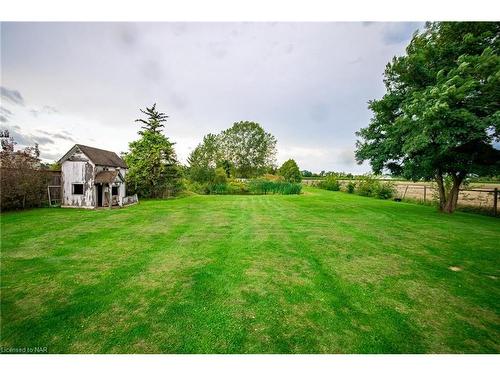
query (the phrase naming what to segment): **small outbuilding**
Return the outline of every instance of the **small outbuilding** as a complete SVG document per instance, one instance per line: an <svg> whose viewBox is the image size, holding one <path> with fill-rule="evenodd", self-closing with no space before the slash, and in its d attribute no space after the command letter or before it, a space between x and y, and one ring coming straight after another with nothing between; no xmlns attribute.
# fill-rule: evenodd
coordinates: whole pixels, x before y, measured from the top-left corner
<svg viewBox="0 0 500 375"><path fill-rule="evenodd" d="M126 197L126 189L125 178L127 171L127 166L123 160L114 152L78 144L75 144L58 162L61 166L62 207L73 207L88 208L92 209L102 207L122 206L126 204L137 202L137 197Z"/></svg>

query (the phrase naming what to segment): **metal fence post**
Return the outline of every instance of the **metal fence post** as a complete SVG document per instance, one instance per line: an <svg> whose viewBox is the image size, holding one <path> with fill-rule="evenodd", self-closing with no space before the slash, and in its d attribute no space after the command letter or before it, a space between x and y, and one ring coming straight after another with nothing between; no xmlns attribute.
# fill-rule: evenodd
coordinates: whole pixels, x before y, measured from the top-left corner
<svg viewBox="0 0 500 375"><path fill-rule="evenodd" d="M426 185L424 185L424 203L426 203Z"/></svg>

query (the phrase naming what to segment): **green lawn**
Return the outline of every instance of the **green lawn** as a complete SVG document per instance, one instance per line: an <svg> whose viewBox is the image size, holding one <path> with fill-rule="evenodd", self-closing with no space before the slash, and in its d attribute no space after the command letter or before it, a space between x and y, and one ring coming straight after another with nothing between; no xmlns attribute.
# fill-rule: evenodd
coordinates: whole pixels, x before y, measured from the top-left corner
<svg viewBox="0 0 500 375"><path fill-rule="evenodd" d="M198 196L162 201L143 201L138 205L119 210L42 209L1 214L1 347L48 347L49 352L131 353L136 352L211 353L369 353L500 352L500 219L464 213L444 215L429 207L306 188L301 196Z"/></svg>

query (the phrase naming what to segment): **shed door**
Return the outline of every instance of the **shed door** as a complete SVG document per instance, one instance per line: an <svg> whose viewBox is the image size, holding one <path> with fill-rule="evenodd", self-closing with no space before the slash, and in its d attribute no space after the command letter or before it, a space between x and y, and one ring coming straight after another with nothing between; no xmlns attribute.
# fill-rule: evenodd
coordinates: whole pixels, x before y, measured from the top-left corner
<svg viewBox="0 0 500 375"><path fill-rule="evenodd" d="M97 205L98 207L102 207L103 205L103 186L102 184L98 184L97 187Z"/></svg>

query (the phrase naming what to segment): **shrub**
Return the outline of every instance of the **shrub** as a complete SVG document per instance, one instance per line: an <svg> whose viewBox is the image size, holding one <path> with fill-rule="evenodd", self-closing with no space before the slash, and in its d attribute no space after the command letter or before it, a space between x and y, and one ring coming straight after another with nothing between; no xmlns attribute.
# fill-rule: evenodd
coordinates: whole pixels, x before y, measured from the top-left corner
<svg viewBox="0 0 500 375"><path fill-rule="evenodd" d="M282 183L282 185L281 194L288 195L297 195L301 193L302 185L298 183Z"/></svg>
<svg viewBox="0 0 500 375"><path fill-rule="evenodd" d="M220 195L229 193L228 192L228 188L227 184L223 183L215 183L211 184L208 184L207 188L208 190L208 194L215 194Z"/></svg>
<svg viewBox="0 0 500 375"><path fill-rule="evenodd" d="M339 191L340 189L340 183L337 178L337 177L330 175L323 180L319 182L317 186L322 189L333 191Z"/></svg>
<svg viewBox="0 0 500 375"><path fill-rule="evenodd" d="M224 168L220 167L215 169L213 168L206 168L192 167L189 171L189 179L185 180L184 182L186 189L201 194L226 194L228 191L228 187L226 186L227 178Z"/></svg>
<svg viewBox="0 0 500 375"><path fill-rule="evenodd" d="M186 188L187 190L195 192L199 194L215 195L234 194L232 195L248 194L249 192L248 184L244 181L230 180L224 183L217 183L213 182L203 183L188 180L186 183Z"/></svg>
<svg viewBox="0 0 500 375"><path fill-rule="evenodd" d="M283 181L271 181L263 179L255 179L250 181L249 186L249 191L253 194L281 194L285 195L296 194L300 194L302 186L298 183L294 183Z"/></svg>
<svg viewBox="0 0 500 375"><path fill-rule="evenodd" d="M358 183L356 189L357 194L365 196L375 197L381 199L388 199L392 198L395 194L396 190L393 184L389 182L384 183L381 181L371 176L363 176Z"/></svg>
<svg viewBox="0 0 500 375"><path fill-rule="evenodd" d="M380 199L389 199L393 197L395 195L396 191L395 186L391 183L390 182L384 183L380 183L379 181L379 185L375 193L375 196Z"/></svg>
<svg viewBox="0 0 500 375"><path fill-rule="evenodd" d="M222 167L217 167L215 171L215 175L213 179L213 182L218 185L225 184L226 184L227 180L227 175L225 169Z"/></svg>
<svg viewBox="0 0 500 375"><path fill-rule="evenodd" d="M270 187L273 182L263 179L254 179L249 182L249 191L254 194L267 194L268 191L270 191Z"/></svg>
<svg viewBox="0 0 500 375"><path fill-rule="evenodd" d="M248 194L249 192L249 188L247 183L242 181L234 180L230 180L227 185L227 194Z"/></svg>
<svg viewBox="0 0 500 375"><path fill-rule="evenodd" d="M356 193L362 196L368 196L372 197L376 196L376 192L378 191L380 183L380 181L371 176L364 176L359 180L357 185L356 188Z"/></svg>
<svg viewBox="0 0 500 375"><path fill-rule="evenodd" d="M163 198L168 198L173 197L179 194L185 187L184 182L181 178L177 178L175 179L171 179L166 182L164 186L164 190L162 192L159 196Z"/></svg>
<svg viewBox="0 0 500 375"><path fill-rule="evenodd" d="M51 173L41 169L41 161L39 157L40 153L37 144L33 147L27 147L23 150L14 151L15 142L9 135L8 129L0 131L1 144L0 151L0 200L1 210L20 209L35 207L40 207L47 204L47 187L50 183L52 177Z"/></svg>
<svg viewBox="0 0 500 375"><path fill-rule="evenodd" d="M184 185L186 190L200 194L208 194L208 183L198 182L199 181L194 181L187 179L184 180Z"/></svg>
<svg viewBox="0 0 500 375"><path fill-rule="evenodd" d="M349 181L346 186L346 191L351 194L354 193L356 186L354 181Z"/></svg>
<svg viewBox="0 0 500 375"><path fill-rule="evenodd" d="M262 179L255 179L248 182L230 179L223 183L209 182L203 183L189 180L185 181L186 188L191 191L201 194L214 194L218 195L225 194L231 194L235 195L244 194L281 194L285 195L294 194L301 194L302 185L298 183L292 183L284 181L272 181L261 178Z"/></svg>

